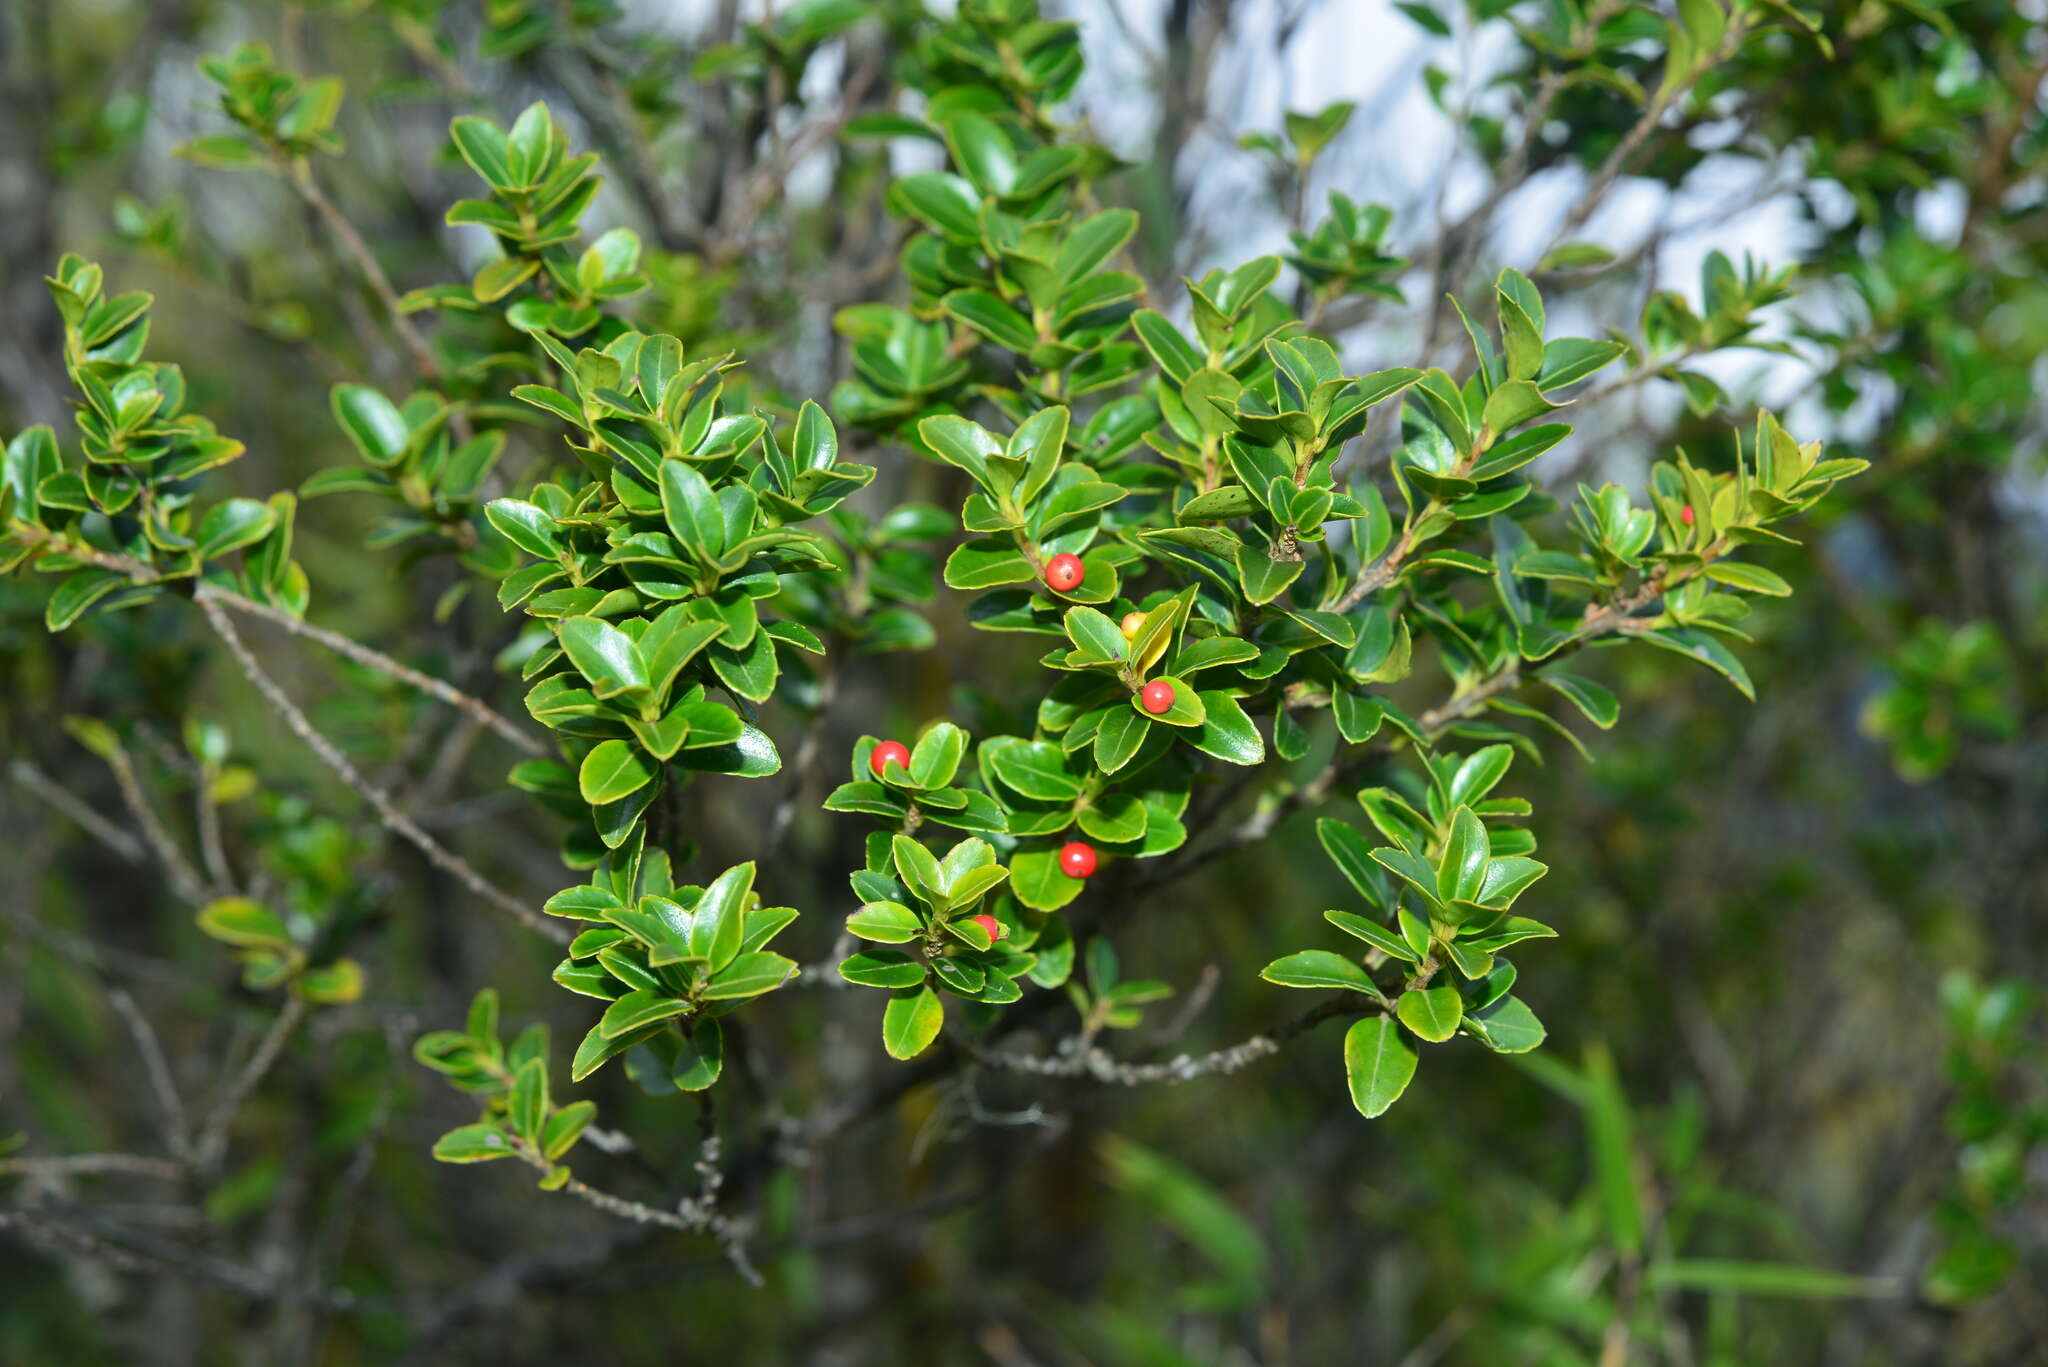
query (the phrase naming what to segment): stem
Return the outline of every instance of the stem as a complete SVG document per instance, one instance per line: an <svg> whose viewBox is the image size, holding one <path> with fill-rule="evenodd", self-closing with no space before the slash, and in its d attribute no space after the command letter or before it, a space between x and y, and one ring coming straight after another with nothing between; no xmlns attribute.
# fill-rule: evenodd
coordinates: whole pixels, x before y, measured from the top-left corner
<svg viewBox="0 0 2048 1367"><path fill-rule="evenodd" d="M304 999L291 994L247 1063L231 1083L205 1125L194 1147L195 1163L204 1170L216 1166L225 1149L228 1129L242 1105L272 1067L303 1017L305 1010Z"/></svg>
<svg viewBox="0 0 2048 1367"><path fill-rule="evenodd" d="M303 201L321 217L386 310L392 326L422 375L438 384L443 378L442 366L402 306L398 296L362 234L320 188L308 165L301 159L292 164L287 177Z"/></svg>
<svg viewBox="0 0 2048 1367"><path fill-rule="evenodd" d="M285 611L212 584L199 583L190 595L203 605L216 604L271 623L463 711L526 753L540 758L548 753L545 746L508 718L477 697L339 633L313 625ZM153 566L131 557L98 550L19 522L8 530L17 538L47 546L50 552L131 576L137 583L164 582Z"/></svg>
<svg viewBox="0 0 2048 1367"><path fill-rule="evenodd" d="M1284 1043L1308 1032L1326 1020L1372 1013L1377 1006L1337 996L1270 1030L1201 1056L1182 1055L1160 1064L1120 1063L1078 1038L1073 1049L1052 1056L994 1052L971 1047L975 1062L994 1068L1048 1077L1085 1077L1107 1085L1132 1087L1155 1084L1175 1085L1207 1076L1232 1073L1278 1053Z"/></svg>
<svg viewBox="0 0 2048 1367"><path fill-rule="evenodd" d="M366 780L339 748L313 726L304 713L262 668L238 636L225 611L212 598L202 597L199 605L248 678L283 717L291 730L348 786L370 804L384 824L419 849L429 861L461 882L465 887L551 941L564 944L572 937L565 929L483 877L474 867L438 842L392 802L387 794Z"/></svg>

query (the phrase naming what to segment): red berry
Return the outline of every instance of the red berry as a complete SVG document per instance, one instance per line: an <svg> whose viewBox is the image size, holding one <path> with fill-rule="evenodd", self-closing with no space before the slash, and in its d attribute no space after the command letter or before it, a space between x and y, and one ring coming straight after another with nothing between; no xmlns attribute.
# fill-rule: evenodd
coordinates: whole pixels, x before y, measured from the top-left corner
<svg viewBox="0 0 2048 1367"><path fill-rule="evenodd" d="M910 757L908 749L900 742L892 741L885 741L876 745L871 752L869 762L872 772L878 777L884 776L886 768L892 763L901 765L907 770Z"/></svg>
<svg viewBox="0 0 2048 1367"><path fill-rule="evenodd" d="M1050 558L1044 566L1044 580L1050 587L1062 592L1069 592L1081 584L1085 576L1085 568L1081 558L1071 553L1060 553Z"/></svg>
<svg viewBox="0 0 2048 1367"><path fill-rule="evenodd" d="M1690 526L1695 523L1695 513L1693 508L1689 505L1682 508L1680 516L1681 520L1685 525Z"/></svg>
<svg viewBox="0 0 2048 1367"><path fill-rule="evenodd" d="M1120 630L1127 639L1134 638L1143 625L1146 617L1146 613L1134 611L1125 615L1120 621Z"/></svg>
<svg viewBox="0 0 2048 1367"><path fill-rule="evenodd" d="M1086 879L1096 871L1098 859L1095 850L1085 842L1073 841L1062 846L1059 852L1059 861L1062 871L1070 877L1078 879Z"/></svg>
<svg viewBox="0 0 2048 1367"><path fill-rule="evenodd" d="M999 921L992 914L982 913L970 918L973 922L981 927L992 942L998 941L1005 937L1006 931Z"/></svg>
<svg viewBox="0 0 2048 1367"><path fill-rule="evenodd" d="M1176 695L1172 684L1164 680L1154 680L1144 685L1140 693L1140 703L1144 710L1153 715L1162 715L1173 706Z"/></svg>

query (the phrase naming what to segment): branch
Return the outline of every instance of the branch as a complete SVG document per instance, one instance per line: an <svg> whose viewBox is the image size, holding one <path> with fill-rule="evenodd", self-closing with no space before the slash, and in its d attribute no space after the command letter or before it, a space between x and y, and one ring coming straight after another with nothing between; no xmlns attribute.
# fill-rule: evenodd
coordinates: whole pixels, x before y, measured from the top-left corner
<svg viewBox="0 0 2048 1367"><path fill-rule="evenodd" d="M82 1174L126 1174L168 1181L182 1181L188 1172L184 1164L173 1160L123 1153L90 1154L0 1159L0 1176L15 1175L37 1177Z"/></svg>
<svg viewBox="0 0 2048 1367"><path fill-rule="evenodd" d="M287 178L302 199L324 221L387 312L391 325L423 376L438 384L444 378L441 364L402 307L397 294L360 231L322 191L305 161L299 159L289 167Z"/></svg>
<svg viewBox="0 0 2048 1367"><path fill-rule="evenodd" d="M276 607L209 585L202 585L195 596L278 625L292 634L314 642L361 665L381 673L462 711L530 756L545 757L548 752L544 745L487 703L449 683L426 674L339 633L313 625Z"/></svg>
<svg viewBox="0 0 2048 1367"><path fill-rule="evenodd" d="M473 866L438 842L392 802L387 794L367 781L336 745L317 730L299 707L263 669L238 636L224 609L209 594L198 597L199 605L248 678L283 717L291 730L346 784L371 805L384 824L419 849L427 859L476 894L551 941L565 944L571 937L565 929L483 877Z"/></svg>
<svg viewBox="0 0 2048 1367"><path fill-rule="evenodd" d="M1329 1019L1367 1014L1378 1008L1371 1002L1354 1001L1340 995L1272 1029L1232 1045L1196 1057L1184 1054L1161 1064L1120 1063L1099 1048L1083 1046L1078 1036L1055 1055L1035 1055L989 1051L970 1044L967 1048L976 1062L988 1067L1046 1077L1085 1077L1107 1085L1131 1087L1156 1084L1174 1085L1208 1076L1230 1074L1278 1053L1283 1045Z"/></svg>
<svg viewBox="0 0 2048 1367"><path fill-rule="evenodd" d="M116 746L106 757L125 802L141 828L145 839L158 860L165 867L174 889L181 898L195 905L203 905L211 898L204 881L186 858L157 816L141 786L132 761L125 748Z"/></svg>
<svg viewBox="0 0 2048 1367"><path fill-rule="evenodd" d="M1366 747L1347 758L1338 755L1312 779L1252 813L1226 837L1165 868L1141 886L1147 892L1171 884L1229 852L1263 839L1292 813L1320 802L1333 788L1384 756L1384 748ZM1604 635L1625 629L1630 618L1682 581L1651 578L1629 593L1589 610L1569 640L1542 660L1544 664L1554 663ZM1493 698L1523 683L1522 662L1518 657L1502 668L1416 718L1421 729L1432 741L1456 723L1482 709Z"/></svg>
<svg viewBox="0 0 2048 1367"><path fill-rule="evenodd" d="M165 1056L155 1032L126 989L113 987L106 990L109 1000L128 1028L143 1059L145 1070L162 1112L172 1152L186 1157L189 1149L188 1120Z"/></svg>
<svg viewBox="0 0 2048 1367"><path fill-rule="evenodd" d="M213 1168L225 1150L228 1129L242 1105L274 1064L305 1013L304 998L291 994L247 1063L230 1084L214 1109L194 1146L195 1162L203 1169Z"/></svg>
<svg viewBox="0 0 2048 1367"><path fill-rule="evenodd" d="M10 1232L33 1242L94 1258L129 1272L166 1274L184 1280L208 1284L252 1300L269 1301L279 1295L275 1283L254 1270L188 1246L157 1241L132 1231L93 1232L42 1218L25 1211L0 1209L0 1233ZM369 1308L351 1292L331 1289L321 1297L326 1308L339 1312Z"/></svg>
<svg viewBox="0 0 2048 1367"><path fill-rule="evenodd" d="M71 819L118 857L127 862L139 864L146 861L144 850L132 836L106 820L74 794L57 784L27 760L15 759L9 766L10 777L19 785Z"/></svg>
<svg viewBox="0 0 2048 1367"><path fill-rule="evenodd" d="M216 585L202 582L191 590L191 597L202 604L217 604L267 621L461 710L527 753L541 758L548 754L546 747L484 701L443 680L437 679L342 634L311 624L287 612ZM130 576L138 584L164 581L154 567L132 557L101 551L27 524L15 523L8 532L26 544L47 546L49 552Z"/></svg>
<svg viewBox="0 0 2048 1367"><path fill-rule="evenodd" d="M746 1230L738 1223L715 1210L709 1197L679 1202L675 1210L665 1210L607 1192L570 1176L560 1190L613 1217L641 1225L653 1225L681 1232L711 1235L717 1239L736 1271L751 1285L760 1287L764 1280L748 1259L745 1247ZM553 1165L522 1144L519 1148L520 1158L545 1173ZM717 1183L707 1180L707 1189L715 1191Z"/></svg>

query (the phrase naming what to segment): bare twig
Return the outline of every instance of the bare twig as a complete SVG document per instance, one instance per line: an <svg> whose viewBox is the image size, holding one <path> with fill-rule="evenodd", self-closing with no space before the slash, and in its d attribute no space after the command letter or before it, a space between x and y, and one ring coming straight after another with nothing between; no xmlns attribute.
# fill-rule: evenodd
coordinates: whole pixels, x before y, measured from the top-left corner
<svg viewBox="0 0 2048 1367"><path fill-rule="evenodd" d="M290 995L248 1061L231 1081L211 1113L194 1146L195 1161L202 1168L211 1168L217 1163L226 1146L227 1132L242 1105L274 1064L303 1017L305 1009L303 997Z"/></svg>
<svg viewBox="0 0 2048 1367"><path fill-rule="evenodd" d="M123 1153L99 1153L93 1154L19 1157L0 1160L0 1176L11 1175L38 1177L96 1174L119 1174L146 1177L166 1181L182 1181L187 1172L186 1165L175 1160Z"/></svg>
<svg viewBox="0 0 2048 1367"><path fill-rule="evenodd" d="M161 1274L214 1286L252 1300L267 1301L275 1298L278 1292L272 1281L254 1270L185 1245L162 1242L131 1230L89 1230L18 1209L0 1209L0 1233L12 1233L49 1247L93 1258L129 1272ZM331 1290L322 1297L327 1308L345 1312L363 1308L363 1302L345 1290Z"/></svg>
<svg viewBox="0 0 2048 1367"><path fill-rule="evenodd" d="M142 845L132 836L106 820L78 797L56 783L26 759L14 759L9 766L9 774L13 781L71 819L95 839L125 861L138 864L145 861L146 855Z"/></svg>
<svg viewBox="0 0 2048 1367"><path fill-rule="evenodd" d="M262 619L462 710L525 752L537 756L546 755L545 747L520 727L480 699L337 632L312 625L280 609L211 584L199 584L190 594L200 604L215 604ZM40 529L21 525L12 530L17 538L44 545L53 553L127 575L140 584L160 579L154 567L132 557L106 552Z"/></svg>
<svg viewBox="0 0 2048 1367"><path fill-rule="evenodd" d="M545 756L547 748L525 730L480 699L443 680L427 675L351 638L307 622L280 609L213 586L204 586L196 596L273 624L409 686L463 712L529 755Z"/></svg>
<svg viewBox="0 0 2048 1367"><path fill-rule="evenodd" d="M392 328L406 348L422 376L438 383L443 377L442 365L402 307L398 295L362 234L321 189L310 168L302 159L291 164L287 178L304 202L322 219L386 310Z"/></svg>
<svg viewBox="0 0 2048 1367"><path fill-rule="evenodd" d="M354 791L370 804L384 824L419 849L427 859L462 883L468 889L553 942L566 943L570 937L564 929L522 901L493 884L465 860L441 844L394 804L386 792L369 783L337 746L314 727L304 713L260 665L240 639L223 608L209 597L200 597L200 606L246 675L301 740Z"/></svg>
<svg viewBox="0 0 2048 1367"><path fill-rule="evenodd" d="M1269 1031L1252 1036L1236 1044L1198 1056L1184 1054L1161 1064L1119 1063L1098 1047L1078 1044L1051 1056L990 1051L968 1046L974 1060L984 1066L1040 1076L1086 1078L1108 1085L1131 1087L1158 1084L1173 1085L1208 1076L1231 1074L1277 1053L1284 1044L1329 1019L1367 1014L1380 1008L1372 1000L1347 995L1327 1001Z"/></svg>
<svg viewBox="0 0 2048 1367"><path fill-rule="evenodd" d="M108 988L109 1001L129 1029L143 1060L145 1071L162 1112L171 1151L182 1156L189 1156L188 1120L158 1037L130 994L121 987Z"/></svg>
<svg viewBox="0 0 2048 1367"><path fill-rule="evenodd" d="M210 900L204 881L162 824L141 787L132 759L125 749L117 746L106 758L125 802L140 827L153 853L165 869L177 894L186 901L198 905Z"/></svg>
<svg viewBox="0 0 2048 1367"><path fill-rule="evenodd" d="M707 1196L681 1201L674 1210L666 1210L603 1191L571 1176L561 1189L594 1208L622 1220L696 1234L709 1234L718 1240L736 1271L752 1285L761 1286L763 1280L746 1255L744 1227L713 1209L711 1201L720 1183L706 1175ZM519 1156L544 1172L550 1165L543 1159L522 1149Z"/></svg>

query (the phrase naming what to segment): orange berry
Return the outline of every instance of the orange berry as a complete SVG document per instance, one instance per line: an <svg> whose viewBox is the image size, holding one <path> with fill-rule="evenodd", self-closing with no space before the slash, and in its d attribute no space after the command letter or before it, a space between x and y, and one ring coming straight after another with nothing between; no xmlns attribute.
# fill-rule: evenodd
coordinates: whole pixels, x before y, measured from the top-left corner
<svg viewBox="0 0 2048 1367"><path fill-rule="evenodd" d="M1081 584L1085 576L1085 566L1079 557L1071 553L1059 553L1046 562L1044 569L1044 581L1055 590L1069 592Z"/></svg>

